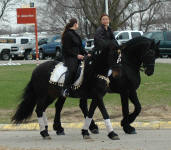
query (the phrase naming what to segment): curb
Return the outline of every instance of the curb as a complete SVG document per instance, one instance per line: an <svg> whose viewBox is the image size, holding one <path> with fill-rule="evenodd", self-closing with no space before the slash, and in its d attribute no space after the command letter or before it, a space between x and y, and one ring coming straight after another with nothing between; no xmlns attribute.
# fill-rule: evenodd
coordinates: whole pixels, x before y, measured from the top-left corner
<svg viewBox="0 0 171 150"><path fill-rule="evenodd" d="M154 129L171 129L171 121L156 121L152 122L135 122L132 124L135 128L139 128ZM39 130L39 124L37 123L30 123L26 124L15 125L11 124L0 124L0 131L11 131L28 130ZM81 129L83 125L83 123L82 122L78 122L76 123L62 123L62 126L65 128L74 128ZM113 129L114 128L120 129L121 128L120 123L121 122L112 122ZM98 124L99 128L104 129L105 127L105 126L104 122L97 122L97 126ZM49 123L49 130L53 130L52 125L52 123Z"/></svg>

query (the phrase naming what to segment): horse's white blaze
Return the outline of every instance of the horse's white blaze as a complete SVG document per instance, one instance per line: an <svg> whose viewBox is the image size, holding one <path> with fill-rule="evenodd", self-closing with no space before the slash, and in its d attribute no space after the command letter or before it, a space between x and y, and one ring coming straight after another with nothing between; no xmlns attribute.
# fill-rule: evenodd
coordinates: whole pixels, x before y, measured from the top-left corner
<svg viewBox="0 0 171 150"><path fill-rule="evenodd" d="M45 126L44 122L43 117L39 117L38 120L39 125L40 129L40 131L41 131L45 130Z"/></svg>
<svg viewBox="0 0 171 150"><path fill-rule="evenodd" d="M47 126L48 126L48 122L47 117L45 112L43 112L43 117L44 125Z"/></svg>
<svg viewBox="0 0 171 150"><path fill-rule="evenodd" d="M91 122L92 120L92 118L90 118L86 117L84 124L83 129L88 130Z"/></svg>
<svg viewBox="0 0 171 150"><path fill-rule="evenodd" d="M112 125L110 119L106 119L104 120L106 127L108 133L109 133L113 131Z"/></svg>

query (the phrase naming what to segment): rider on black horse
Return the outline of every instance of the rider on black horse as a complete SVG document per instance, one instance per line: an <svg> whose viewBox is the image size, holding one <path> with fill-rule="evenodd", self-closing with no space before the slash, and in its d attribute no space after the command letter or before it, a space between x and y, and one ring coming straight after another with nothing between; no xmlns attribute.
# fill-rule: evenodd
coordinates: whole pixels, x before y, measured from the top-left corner
<svg viewBox="0 0 171 150"><path fill-rule="evenodd" d="M68 70L66 74L65 80L62 92L62 95L65 97L69 95L69 93L71 86L73 83L76 75L77 69L79 65L81 60L83 60L85 54L86 56L87 54L83 47L81 37L74 31L78 29L78 24L77 19L74 18L73 17L65 27L62 37L62 48L64 63L67 66Z"/></svg>
<svg viewBox="0 0 171 150"><path fill-rule="evenodd" d="M105 48L110 45L112 46L113 45L117 46L119 50L119 45L116 39L115 38L112 30L109 26L110 20L108 15L106 14L102 14L100 18L101 25L97 28L94 38L94 46L95 44L94 51L96 51L98 55L98 53L99 53L101 49ZM115 67L114 65L113 68L115 71L112 73L116 73L116 75L118 74L117 70L118 66L117 63ZM111 54L111 58L113 55L114 54ZM112 62L111 63L112 65ZM117 69L114 69L115 68Z"/></svg>

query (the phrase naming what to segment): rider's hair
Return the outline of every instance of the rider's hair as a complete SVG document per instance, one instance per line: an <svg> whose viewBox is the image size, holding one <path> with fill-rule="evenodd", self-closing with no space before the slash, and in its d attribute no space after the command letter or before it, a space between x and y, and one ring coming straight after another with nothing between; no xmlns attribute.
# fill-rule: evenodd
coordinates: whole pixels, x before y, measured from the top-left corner
<svg viewBox="0 0 171 150"><path fill-rule="evenodd" d="M70 29L70 28L74 26L75 23L77 23L77 19L75 18L71 18L69 21L69 23L67 23L62 34L62 42L63 44L63 39L64 33Z"/></svg>
<svg viewBox="0 0 171 150"><path fill-rule="evenodd" d="M101 15L100 20L101 22L101 19L105 16L107 16L109 19L109 15L108 15L104 13L104 14Z"/></svg>

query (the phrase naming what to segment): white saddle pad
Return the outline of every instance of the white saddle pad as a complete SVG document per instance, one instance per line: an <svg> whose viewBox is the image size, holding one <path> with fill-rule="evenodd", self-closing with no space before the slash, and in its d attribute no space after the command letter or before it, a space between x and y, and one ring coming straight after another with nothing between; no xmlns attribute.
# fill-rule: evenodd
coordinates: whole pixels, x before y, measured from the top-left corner
<svg viewBox="0 0 171 150"><path fill-rule="evenodd" d="M65 75L67 71L67 67L65 66L64 66L63 62L61 62L57 64L51 74L49 82L52 84L59 85L57 86L63 87L65 78ZM83 81L84 69L84 64L86 63L82 62L81 65L81 71L80 75L76 81L74 82L73 87L74 89L78 89L81 85Z"/></svg>

